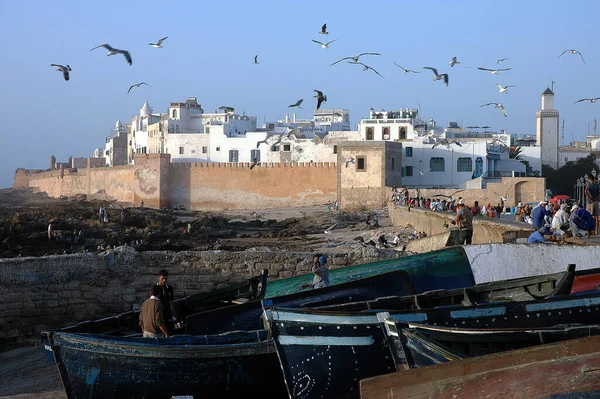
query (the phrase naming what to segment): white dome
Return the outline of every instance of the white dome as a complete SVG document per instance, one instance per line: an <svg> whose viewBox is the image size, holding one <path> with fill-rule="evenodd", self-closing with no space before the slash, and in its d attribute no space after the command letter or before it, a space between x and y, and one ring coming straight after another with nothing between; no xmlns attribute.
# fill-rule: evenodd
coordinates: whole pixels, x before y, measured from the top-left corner
<svg viewBox="0 0 600 399"><path fill-rule="evenodd" d="M122 124L120 120L117 120L115 124L115 130L119 131L122 127Z"/></svg>
<svg viewBox="0 0 600 399"><path fill-rule="evenodd" d="M146 100L143 106L140 110L140 116L147 116L151 115L153 111Z"/></svg>

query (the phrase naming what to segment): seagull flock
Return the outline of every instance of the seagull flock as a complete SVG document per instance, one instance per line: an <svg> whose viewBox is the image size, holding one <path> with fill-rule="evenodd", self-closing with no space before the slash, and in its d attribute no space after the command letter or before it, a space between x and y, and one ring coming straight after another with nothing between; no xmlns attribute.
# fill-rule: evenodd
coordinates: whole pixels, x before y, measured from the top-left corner
<svg viewBox="0 0 600 399"><path fill-rule="evenodd" d="M333 66L343 61L349 64L360 65L363 71L370 70L382 78L385 77L374 68L361 61L361 57L366 56L379 56L382 54L375 52L364 52L354 56L344 57L328 65ZM115 48L106 43L93 47L90 51L102 47L108 50L107 56L122 54L129 66L133 63L131 55L129 51ZM449 85L449 73L439 73L437 69L426 65L423 69L427 69L433 72L433 80L436 81L440 80L444 82L445 86ZM70 65L50 64L62 73L65 81L69 81L71 69ZM327 101L327 96L320 90L315 89L313 98L317 99L316 110L320 109L322 103ZM488 68L478 67L477 70L486 71L493 75L498 75L502 72L513 70L510 68ZM575 49L566 49L557 57L560 58L565 54L578 55L584 64L586 63L581 52ZM485 107L493 105L495 109L500 109L505 117L509 116L503 104L496 102L479 105ZM322 41L313 39L311 40L325 50L329 50L329 46L338 40ZM169 37L165 36L154 43L147 44L155 48L163 48L162 44ZM394 61L393 64L400 68L406 74L414 73L416 74L421 72L415 70L406 68ZM499 93L507 93L507 89L511 87L517 87L514 85L509 85L503 86L495 81ZM600 98L600 97L593 98L582 98L574 103L579 103L587 101L591 103L596 103ZM130 86L127 92L128 93L135 87L139 87L143 85L151 87L147 82L139 82ZM451 68L461 63L456 56L453 56L449 62ZM303 99L300 99L287 107L291 108L293 107L301 109ZM323 24L318 34L329 35L327 28L327 24ZM497 65L508 60L508 57L497 59L496 63ZM252 64L258 65L258 54L255 54ZM471 68L467 65L466 69Z"/></svg>

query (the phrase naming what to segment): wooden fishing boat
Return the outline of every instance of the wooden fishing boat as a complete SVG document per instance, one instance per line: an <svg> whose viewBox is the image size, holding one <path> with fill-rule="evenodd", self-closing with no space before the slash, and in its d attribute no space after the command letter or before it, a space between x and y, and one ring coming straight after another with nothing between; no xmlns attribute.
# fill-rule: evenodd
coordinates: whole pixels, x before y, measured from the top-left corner
<svg viewBox="0 0 600 399"><path fill-rule="evenodd" d="M600 325L567 325L545 328L488 329L454 328L431 326L414 323L409 323L407 327L398 324L392 320L385 320L385 331L387 338L387 342L396 363L397 370L430 366L457 360L545 344L580 338L600 335Z"/></svg>
<svg viewBox="0 0 600 399"><path fill-rule="evenodd" d="M274 350L269 344L268 331L254 331L234 332L213 336L197 336L181 335L168 338L110 337L101 335L49 332L48 338L68 398L128 399L139 398L160 399L178 396L233 398L259 396L284 397L286 393Z"/></svg>
<svg viewBox="0 0 600 399"><path fill-rule="evenodd" d="M405 398L410 399L444 399L448 398L477 399L484 397L490 399L509 399L518 398L545 399L594 398L600 395L600 336L590 337L471 358L423 368L407 370L366 379L360 381L360 398L371 399Z"/></svg>

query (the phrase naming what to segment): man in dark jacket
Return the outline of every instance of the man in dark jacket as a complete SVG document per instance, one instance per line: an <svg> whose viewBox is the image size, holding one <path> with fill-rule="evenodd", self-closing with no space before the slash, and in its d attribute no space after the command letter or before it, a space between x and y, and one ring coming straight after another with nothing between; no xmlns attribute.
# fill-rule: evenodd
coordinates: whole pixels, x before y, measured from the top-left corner
<svg viewBox="0 0 600 399"><path fill-rule="evenodd" d="M158 295L157 295L164 308L164 314L165 322L168 328L170 329L174 319L174 316L171 305L174 300L174 291L171 285L167 284L168 276L168 271L164 269L159 272L158 279L158 283L155 285L158 286L160 290Z"/></svg>

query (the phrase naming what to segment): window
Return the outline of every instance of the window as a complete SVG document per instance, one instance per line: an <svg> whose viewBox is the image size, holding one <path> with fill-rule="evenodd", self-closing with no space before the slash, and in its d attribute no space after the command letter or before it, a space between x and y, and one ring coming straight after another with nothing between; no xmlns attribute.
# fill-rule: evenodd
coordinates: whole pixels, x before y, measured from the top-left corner
<svg viewBox="0 0 600 399"><path fill-rule="evenodd" d="M181 146L179 148L179 153L180 155L184 154L184 148L185 147Z"/></svg>
<svg viewBox="0 0 600 399"><path fill-rule="evenodd" d="M366 140L374 140L374 131L372 127L368 127L366 130Z"/></svg>
<svg viewBox="0 0 600 399"><path fill-rule="evenodd" d="M441 157L434 157L430 158L430 170L433 172L444 172L445 170L445 159Z"/></svg>
<svg viewBox="0 0 600 399"><path fill-rule="evenodd" d="M413 167L411 166L406 166L405 172L405 176L410 177L414 176L413 175Z"/></svg>
<svg viewBox="0 0 600 399"><path fill-rule="evenodd" d="M216 151L220 151L220 147L216 147Z"/></svg>
<svg viewBox="0 0 600 399"><path fill-rule="evenodd" d="M392 157L391 160L391 170L395 170L395 157Z"/></svg>
<svg viewBox="0 0 600 399"><path fill-rule="evenodd" d="M203 146L202 149L202 153L205 154L207 153L208 148L205 146Z"/></svg>
<svg viewBox="0 0 600 399"><path fill-rule="evenodd" d="M250 154L251 160L251 162L255 162L259 163L261 162L260 155L260 150L251 150L251 156Z"/></svg>
<svg viewBox="0 0 600 399"><path fill-rule="evenodd" d="M177 117L177 110L175 109L173 109L172 114L172 119L176 119Z"/></svg>
<svg viewBox="0 0 600 399"><path fill-rule="evenodd" d="M457 160L457 172L472 172L472 159L468 157L459 157Z"/></svg>
<svg viewBox="0 0 600 399"><path fill-rule="evenodd" d="M406 139L406 128L404 127L400 127L399 130L399 139L402 140Z"/></svg>
<svg viewBox="0 0 600 399"><path fill-rule="evenodd" d="M333 145L333 154L337 154L337 145Z"/></svg>
<svg viewBox="0 0 600 399"><path fill-rule="evenodd" d="M413 147L406 147L405 150L405 157L412 157L413 155Z"/></svg>
<svg viewBox="0 0 600 399"><path fill-rule="evenodd" d="M383 140L389 140L390 138L390 131L389 127L384 127L383 130L383 134L382 136Z"/></svg>
<svg viewBox="0 0 600 399"><path fill-rule="evenodd" d="M229 150L229 162L238 162L239 157L238 154L239 153L238 150Z"/></svg>
<svg viewBox="0 0 600 399"><path fill-rule="evenodd" d="M210 132L210 127L205 127L205 131L208 135Z"/></svg>
<svg viewBox="0 0 600 399"><path fill-rule="evenodd" d="M366 169L366 157L357 157L356 162L356 170L359 171L365 171Z"/></svg>
<svg viewBox="0 0 600 399"><path fill-rule="evenodd" d="M274 152L278 152L280 149L279 145L272 145L271 147L271 151Z"/></svg>
<svg viewBox="0 0 600 399"><path fill-rule="evenodd" d="M287 151L287 152L291 151L291 145L289 144L284 144L283 149L283 151Z"/></svg>
<svg viewBox="0 0 600 399"><path fill-rule="evenodd" d="M268 124L268 129L274 129L274 127L275 127L273 123L269 123L271 124Z"/></svg>

